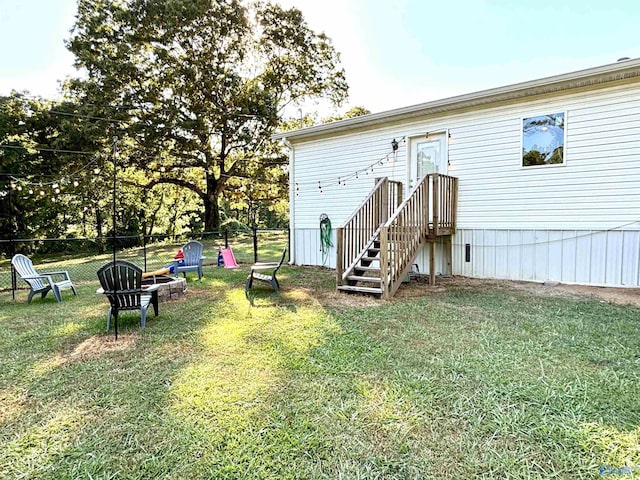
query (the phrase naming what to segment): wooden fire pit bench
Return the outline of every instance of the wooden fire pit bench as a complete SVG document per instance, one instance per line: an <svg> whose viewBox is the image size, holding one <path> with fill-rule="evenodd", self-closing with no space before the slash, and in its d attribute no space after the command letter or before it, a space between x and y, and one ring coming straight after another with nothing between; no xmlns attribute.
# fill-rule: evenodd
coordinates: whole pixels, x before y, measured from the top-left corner
<svg viewBox="0 0 640 480"><path fill-rule="evenodd" d="M248 296L248 290L252 288L254 279L270 284L276 292L279 292L279 283L276 275L283 263L286 253L286 247L282 253L281 258L279 262L274 262L256 263L251 267L251 271L247 279L245 287L245 295ZM271 272L269 273L259 273L261 272Z"/></svg>

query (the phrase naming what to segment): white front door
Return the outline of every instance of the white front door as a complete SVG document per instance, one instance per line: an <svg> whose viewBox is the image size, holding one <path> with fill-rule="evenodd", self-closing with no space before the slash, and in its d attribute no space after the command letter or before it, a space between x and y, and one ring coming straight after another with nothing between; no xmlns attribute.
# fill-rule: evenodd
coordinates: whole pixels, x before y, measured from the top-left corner
<svg viewBox="0 0 640 480"><path fill-rule="evenodd" d="M437 133L410 139L411 143L411 153L409 179L410 188L412 188L421 177L427 174L434 173L447 174L447 162L446 139L447 137L445 133Z"/></svg>

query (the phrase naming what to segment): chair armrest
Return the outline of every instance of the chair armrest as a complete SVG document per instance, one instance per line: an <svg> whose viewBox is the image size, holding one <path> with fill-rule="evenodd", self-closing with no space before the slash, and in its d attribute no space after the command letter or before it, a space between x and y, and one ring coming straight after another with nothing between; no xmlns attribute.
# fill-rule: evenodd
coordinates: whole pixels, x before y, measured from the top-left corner
<svg viewBox="0 0 640 480"><path fill-rule="evenodd" d="M49 275L32 275L30 276L21 276L19 277L26 280L29 279L45 279L49 280L50 279Z"/></svg>
<svg viewBox="0 0 640 480"><path fill-rule="evenodd" d="M256 264L251 267L251 270L267 270L276 268L280 264L276 263L264 263L260 264Z"/></svg>
<svg viewBox="0 0 640 480"><path fill-rule="evenodd" d="M42 275L64 275L68 277L69 276L68 271L54 271L48 272L48 271L46 272L41 272Z"/></svg>

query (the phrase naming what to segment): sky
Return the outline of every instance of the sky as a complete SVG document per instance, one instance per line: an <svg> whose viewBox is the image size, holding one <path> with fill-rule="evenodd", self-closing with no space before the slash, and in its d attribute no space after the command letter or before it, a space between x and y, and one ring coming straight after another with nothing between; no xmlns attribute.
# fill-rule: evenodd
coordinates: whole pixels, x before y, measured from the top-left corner
<svg viewBox="0 0 640 480"><path fill-rule="evenodd" d="M636 0L587 0L539 1L474 0L278 0L284 7L299 7L312 29L327 33L340 54L350 88L350 100L342 109L358 105L377 112L611 63L622 57L640 58L640 3ZM73 58L64 45L74 22L76 0L0 0L0 95L6 95L12 90L26 90L35 95L55 97L59 90L59 81L74 73Z"/></svg>

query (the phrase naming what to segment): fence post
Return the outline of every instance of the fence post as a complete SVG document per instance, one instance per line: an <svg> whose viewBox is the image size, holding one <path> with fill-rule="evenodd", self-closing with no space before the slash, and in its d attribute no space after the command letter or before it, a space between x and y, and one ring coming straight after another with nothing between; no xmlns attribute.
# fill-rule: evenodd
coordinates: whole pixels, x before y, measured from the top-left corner
<svg viewBox="0 0 640 480"><path fill-rule="evenodd" d="M229 233L228 229L225 229L224 232L225 248L227 249L229 248L228 237L228 233Z"/></svg>
<svg viewBox="0 0 640 480"><path fill-rule="evenodd" d="M11 263L11 280L12 298L15 302L15 295L17 287L17 283L16 272L13 263ZM9 255L12 260L15 253L13 235L11 232L9 251Z"/></svg>
<svg viewBox="0 0 640 480"><path fill-rule="evenodd" d="M7 180L7 185L9 188L8 194L9 196L9 218L10 222L9 253L11 260L15 254L14 239L14 227L15 225L13 212L12 193L13 188L11 188L10 184ZM16 301L15 300L15 294L17 287L16 272L12 262L11 265L11 271L12 293L12 300Z"/></svg>
<svg viewBox="0 0 640 480"><path fill-rule="evenodd" d="M257 227L254 225L252 228L253 235L253 239L254 259L254 263L258 263L258 246L257 231Z"/></svg>
<svg viewBox="0 0 640 480"><path fill-rule="evenodd" d="M148 271L147 266L147 238L146 234L143 234L143 246L144 266L144 270L145 272Z"/></svg>

